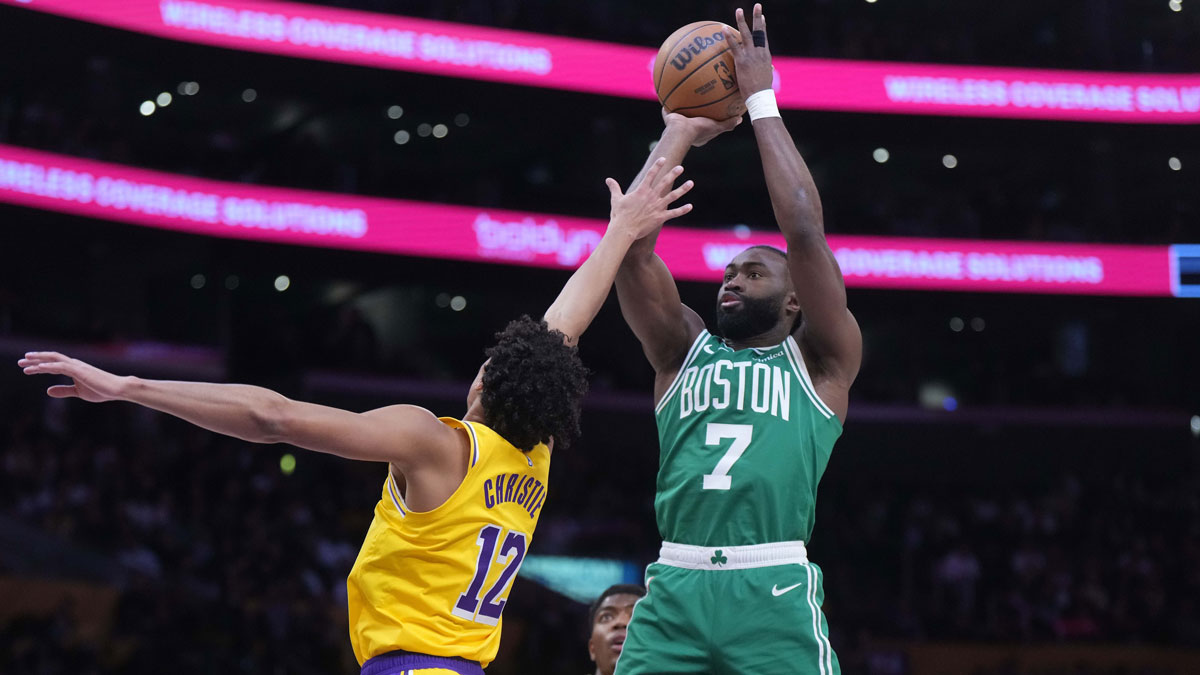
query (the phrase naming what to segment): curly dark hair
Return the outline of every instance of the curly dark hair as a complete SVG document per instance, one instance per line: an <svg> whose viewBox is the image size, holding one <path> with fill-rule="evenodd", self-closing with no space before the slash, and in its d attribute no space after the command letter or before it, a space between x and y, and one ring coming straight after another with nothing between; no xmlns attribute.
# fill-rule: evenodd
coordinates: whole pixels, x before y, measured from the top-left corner
<svg viewBox="0 0 1200 675"><path fill-rule="evenodd" d="M576 347L565 344L563 332L550 329L545 321L536 321L524 314L495 335L498 343L485 351L489 361L484 370L482 396L485 424L522 451L528 451L552 438L559 447L567 446L579 436L580 402L588 388L588 371L581 361Z"/></svg>

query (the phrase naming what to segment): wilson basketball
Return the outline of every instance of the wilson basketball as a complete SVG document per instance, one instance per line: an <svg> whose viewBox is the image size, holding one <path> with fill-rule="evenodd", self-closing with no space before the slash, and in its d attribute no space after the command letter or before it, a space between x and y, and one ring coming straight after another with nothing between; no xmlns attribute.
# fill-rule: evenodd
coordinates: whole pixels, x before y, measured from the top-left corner
<svg viewBox="0 0 1200 675"><path fill-rule="evenodd" d="M723 30L727 25L714 21L700 21L683 26L666 39L659 50L653 69L654 84L660 103L669 111L692 117L704 116L718 121L741 115L746 109L739 91L732 54L729 50Z"/></svg>

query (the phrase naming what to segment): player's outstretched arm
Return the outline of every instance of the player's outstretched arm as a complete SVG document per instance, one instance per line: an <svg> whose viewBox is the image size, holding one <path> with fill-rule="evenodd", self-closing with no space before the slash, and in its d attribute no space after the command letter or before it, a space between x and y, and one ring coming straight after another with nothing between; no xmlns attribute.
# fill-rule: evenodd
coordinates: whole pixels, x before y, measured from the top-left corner
<svg viewBox="0 0 1200 675"><path fill-rule="evenodd" d="M669 206L691 190L693 182L689 180L673 190L674 181L684 170L680 165L668 170L666 158L659 158L648 166L642 179L624 195L615 179L606 179L611 199L610 220L605 233L596 248L570 278L545 315L549 328L563 332L569 344L575 344L593 320L609 293L622 260L635 242L660 228L665 221L688 213L693 205L687 204L674 208Z"/></svg>
<svg viewBox="0 0 1200 675"><path fill-rule="evenodd" d="M693 311L682 304L675 282L667 267L654 251L658 234L656 230L631 246L622 263L616 281L618 296L623 316L641 343L650 363L660 375L672 375L681 363L690 344L703 328L703 320ZM690 148L703 145L719 135L736 127L741 121L740 117L720 122L704 118L689 118L663 110L664 132L648 158L646 165L631 184L637 186L649 167L661 157L669 164L680 163Z"/></svg>
<svg viewBox="0 0 1200 675"><path fill-rule="evenodd" d="M441 423L429 411L415 406L397 405L359 414L330 407L295 401L271 390L251 385L151 380L128 376L118 376L57 352L30 352L17 362L27 375L49 374L70 377L73 383L51 386L46 393L55 398L75 397L90 402L127 401L170 414L206 429L254 443L287 443L306 449L358 460L392 462L402 469L416 465L430 456L444 457L459 446L456 431Z"/></svg>
<svg viewBox="0 0 1200 675"><path fill-rule="evenodd" d="M822 374L839 382L847 391L857 374L862 357L862 339L857 323L847 307L846 291L841 271L825 237L821 202L812 175L777 112L752 121L775 216L787 243L788 264L804 319L802 340L818 357ZM736 11L736 21L742 41L730 40L741 90L748 101L758 92L771 92L772 72L770 51L761 4L755 4L752 31L741 8Z"/></svg>

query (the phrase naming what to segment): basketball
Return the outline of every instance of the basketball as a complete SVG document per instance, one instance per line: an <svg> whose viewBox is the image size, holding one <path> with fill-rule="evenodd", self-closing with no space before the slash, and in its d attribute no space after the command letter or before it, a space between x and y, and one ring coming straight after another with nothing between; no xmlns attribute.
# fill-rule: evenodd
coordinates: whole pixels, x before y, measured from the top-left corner
<svg viewBox="0 0 1200 675"><path fill-rule="evenodd" d="M733 60L723 30L728 25L715 21L700 21L683 26L668 37L661 46L654 64L653 73L655 88L660 102L666 110L690 117L706 117L720 121L745 113L745 106L739 91Z"/></svg>

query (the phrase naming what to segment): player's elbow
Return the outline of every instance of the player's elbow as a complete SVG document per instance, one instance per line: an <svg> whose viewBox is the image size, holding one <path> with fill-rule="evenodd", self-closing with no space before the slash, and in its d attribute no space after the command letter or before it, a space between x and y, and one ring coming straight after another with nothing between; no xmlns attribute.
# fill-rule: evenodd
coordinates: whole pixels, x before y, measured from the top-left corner
<svg viewBox="0 0 1200 675"><path fill-rule="evenodd" d="M292 401L281 395L276 394L263 401L251 411L254 438L248 439L254 442L271 444L275 443L288 442L294 418L291 411Z"/></svg>

